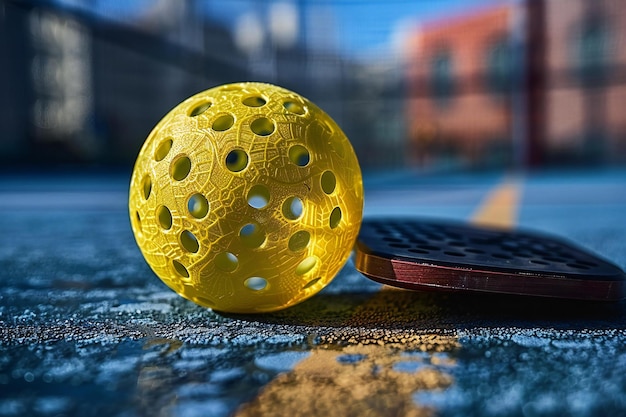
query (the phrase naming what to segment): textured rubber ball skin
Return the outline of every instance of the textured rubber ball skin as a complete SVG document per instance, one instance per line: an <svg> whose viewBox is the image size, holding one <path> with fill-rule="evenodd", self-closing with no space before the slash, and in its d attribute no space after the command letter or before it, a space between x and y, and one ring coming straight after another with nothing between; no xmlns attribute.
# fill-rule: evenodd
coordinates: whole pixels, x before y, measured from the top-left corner
<svg viewBox="0 0 626 417"><path fill-rule="evenodd" d="M140 151L132 175L129 197L129 214L135 239L145 259L157 276L179 295L200 305L220 311L238 313L271 312L291 306L316 294L332 280L348 259L358 234L362 216L363 198L362 176L354 150L343 132L327 114L302 96L278 86L259 83L238 83L215 87L188 98L168 113L151 132Z"/></svg>

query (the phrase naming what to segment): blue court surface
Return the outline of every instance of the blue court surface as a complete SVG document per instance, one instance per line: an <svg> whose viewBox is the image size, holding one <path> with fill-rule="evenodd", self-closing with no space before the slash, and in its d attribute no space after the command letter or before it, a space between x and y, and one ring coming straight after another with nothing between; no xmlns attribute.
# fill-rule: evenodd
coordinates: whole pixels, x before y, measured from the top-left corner
<svg viewBox="0 0 626 417"><path fill-rule="evenodd" d="M149 269L134 242L127 214L127 175L6 175L0 177L0 358L0 416L430 416L569 416L626 415L626 301L608 304L489 295L420 293L383 287L359 274L350 261L329 287L306 302L278 313L246 316L219 314L186 301L167 288ZM431 175L403 172L365 176L365 217L415 216L471 221L487 206L508 214L508 224L563 236L626 269L626 170L601 169L569 172L559 171L508 175L491 173ZM489 199L504 187L509 198Z"/></svg>

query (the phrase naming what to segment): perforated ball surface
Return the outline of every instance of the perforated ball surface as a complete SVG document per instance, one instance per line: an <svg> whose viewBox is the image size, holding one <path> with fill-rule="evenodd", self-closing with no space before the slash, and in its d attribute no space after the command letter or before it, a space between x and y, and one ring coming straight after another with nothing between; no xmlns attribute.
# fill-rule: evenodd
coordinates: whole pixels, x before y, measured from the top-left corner
<svg viewBox="0 0 626 417"><path fill-rule="evenodd" d="M139 247L149 265L165 284L182 296L200 305L226 312L266 312L282 309L307 299L329 283L348 259L359 230L363 204L362 180L357 158L346 136L328 115L302 96L277 86L258 83L240 83L220 86L194 95L177 106L161 120L149 135L138 156L131 179L129 205L132 228Z"/></svg>

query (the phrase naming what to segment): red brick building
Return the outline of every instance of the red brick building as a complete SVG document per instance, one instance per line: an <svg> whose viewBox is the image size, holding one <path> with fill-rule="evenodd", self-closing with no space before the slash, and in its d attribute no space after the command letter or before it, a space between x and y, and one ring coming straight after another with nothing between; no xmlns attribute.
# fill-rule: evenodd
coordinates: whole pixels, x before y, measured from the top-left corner
<svg viewBox="0 0 626 417"><path fill-rule="evenodd" d="M487 155L493 155L499 152L510 153L508 140L511 122L511 107L506 89L511 81L504 72L509 71L510 59L510 28L511 12L508 7L500 7L431 23L421 27L410 40L409 97L407 115L409 136L417 163L428 164L431 157L462 155L466 162L477 164Z"/></svg>
<svg viewBox="0 0 626 417"><path fill-rule="evenodd" d="M488 8L426 24L415 31L408 42L409 50L407 122L414 163L424 166L432 162L453 161L476 167L507 166L515 162L533 165L554 162L626 162L626 85L623 78L626 65L626 11L621 0L530 0L518 4Z"/></svg>
<svg viewBox="0 0 626 417"><path fill-rule="evenodd" d="M548 40L546 50L546 106L545 151L548 157L562 159L593 159L611 162L626 162L626 11L624 0L551 0L546 2L546 36Z"/></svg>

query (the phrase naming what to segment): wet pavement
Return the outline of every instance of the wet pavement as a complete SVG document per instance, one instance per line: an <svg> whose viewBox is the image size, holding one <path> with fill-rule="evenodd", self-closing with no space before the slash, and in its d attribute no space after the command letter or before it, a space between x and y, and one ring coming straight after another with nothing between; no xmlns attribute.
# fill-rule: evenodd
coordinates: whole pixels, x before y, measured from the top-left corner
<svg viewBox="0 0 626 417"><path fill-rule="evenodd" d="M146 265L132 238L126 208L126 176L6 176L0 177L0 227L3 232L0 253L0 416L144 416L316 415L405 416L440 415L447 416L626 415L626 303L589 303L500 296L422 293L384 288L359 274L350 262L328 288L308 301L279 313L247 316L219 314L186 301L165 287ZM520 198L514 202L518 225L564 236L626 268L626 170L604 170L529 174L518 179ZM469 220L504 177L490 174L424 177L409 172L366 177L365 216L406 215Z"/></svg>

